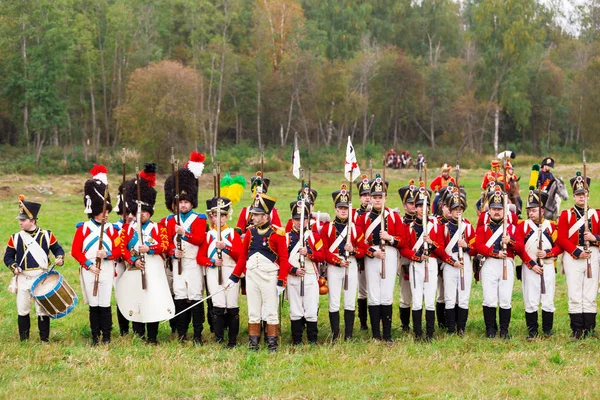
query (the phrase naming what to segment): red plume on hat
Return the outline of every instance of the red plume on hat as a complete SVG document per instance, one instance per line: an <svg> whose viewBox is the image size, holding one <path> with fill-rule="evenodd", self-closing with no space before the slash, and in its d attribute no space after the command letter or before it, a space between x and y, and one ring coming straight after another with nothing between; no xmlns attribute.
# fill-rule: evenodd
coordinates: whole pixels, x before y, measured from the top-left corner
<svg viewBox="0 0 600 400"><path fill-rule="evenodd" d="M188 162L186 162L185 167L189 169L194 175L197 180L202 174L204 167L205 156L199 152L194 151L190 154L190 158Z"/></svg>
<svg viewBox="0 0 600 400"><path fill-rule="evenodd" d="M90 171L91 176L92 174L92 179L94 179L99 180L106 185L107 183L107 174L108 172L106 167L102 165L94 164L94 166Z"/></svg>
<svg viewBox="0 0 600 400"><path fill-rule="evenodd" d="M156 184L156 180L157 164L151 162L145 164L144 170L140 172L140 178L145 179L149 187L153 188Z"/></svg>

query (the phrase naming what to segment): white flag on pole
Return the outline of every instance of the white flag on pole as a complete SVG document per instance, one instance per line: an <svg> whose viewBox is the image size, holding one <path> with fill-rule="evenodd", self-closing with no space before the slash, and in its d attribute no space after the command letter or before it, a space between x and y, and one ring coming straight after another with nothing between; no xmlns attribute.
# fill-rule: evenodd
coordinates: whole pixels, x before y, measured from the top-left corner
<svg viewBox="0 0 600 400"><path fill-rule="evenodd" d="M293 171L292 171L294 176L298 179L300 179L300 167L301 169L300 156L299 150L298 148L297 135L295 135L295 145L294 150L292 156Z"/></svg>
<svg viewBox="0 0 600 400"><path fill-rule="evenodd" d="M348 181L353 182L356 178L360 176L360 169L358 165L354 148L351 142L350 136L348 136L348 140L346 152L345 165L345 177Z"/></svg>

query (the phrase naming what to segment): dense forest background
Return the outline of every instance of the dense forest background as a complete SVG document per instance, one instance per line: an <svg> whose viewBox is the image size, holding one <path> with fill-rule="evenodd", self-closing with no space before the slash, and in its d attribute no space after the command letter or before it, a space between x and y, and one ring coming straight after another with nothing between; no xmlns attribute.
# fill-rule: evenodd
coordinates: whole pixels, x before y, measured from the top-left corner
<svg viewBox="0 0 600 400"><path fill-rule="evenodd" d="M368 0L1 0L0 9L0 145L21 148L37 165L45 152L62 155L65 163L80 156L87 162L117 152L124 146L166 165L173 145L181 152L197 147L213 158L231 151L233 144L250 149L266 147L291 148L296 132L303 152L324 151L342 153L349 134L356 146L386 148L425 146L432 151L448 151L476 155L494 153L506 146L531 155L579 153L581 149L600 145L596 137L600 123L600 0L577 1L564 14L564 1L506 0Z"/></svg>

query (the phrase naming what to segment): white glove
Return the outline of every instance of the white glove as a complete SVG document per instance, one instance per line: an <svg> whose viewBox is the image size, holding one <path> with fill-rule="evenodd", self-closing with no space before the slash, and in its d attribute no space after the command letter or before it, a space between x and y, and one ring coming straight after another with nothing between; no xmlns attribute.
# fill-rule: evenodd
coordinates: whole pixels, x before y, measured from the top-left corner
<svg viewBox="0 0 600 400"><path fill-rule="evenodd" d="M226 289L224 290L229 290L231 288L235 285L235 282L233 280L229 279L228 280L224 287Z"/></svg>
<svg viewBox="0 0 600 400"><path fill-rule="evenodd" d="M277 295L280 296L282 295L285 289L283 286L277 286Z"/></svg>

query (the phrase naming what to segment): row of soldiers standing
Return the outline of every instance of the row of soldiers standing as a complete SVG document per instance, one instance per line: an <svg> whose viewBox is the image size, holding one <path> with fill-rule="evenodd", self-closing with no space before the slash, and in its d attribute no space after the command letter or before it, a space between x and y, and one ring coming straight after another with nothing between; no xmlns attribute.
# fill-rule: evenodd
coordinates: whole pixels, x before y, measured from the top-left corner
<svg viewBox="0 0 600 400"><path fill-rule="evenodd" d="M389 183L378 176L371 180L364 176L357 185L362 205L350 210L351 196L345 184L332 194L336 217L322 225L311 211L318 192L312 188L290 204L291 217L285 230L274 206L277 200L267 194L269 181L260 174L252 179L254 202L241 211L237 231L226 224L232 201L221 196L207 200L208 216L194 211L198 204L198 178L203 168L203 157L193 153L188 163L165 181L165 206L174 213L157 222L152 221L156 199L156 166L149 163L138 177L122 185L116 208L122 219L116 224L103 224L112 208L107 191L107 171L104 167L95 168L84 188L84 203L89 220L77 226L71 253L81 266L81 283L89 313L92 343L109 342L112 328L111 293L115 285L122 334L132 319L134 331L155 344L160 320L171 319L180 340L185 340L191 321L194 341L201 344L205 312L201 300L209 293L213 301L212 319L216 340L223 342L225 326L229 327L228 346L235 347L239 326L238 296L243 277L248 301L248 328L250 348L258 349L262 327L270 351L277 350L280 327L279 299L287 286L293 343L301 343L305 327L309 343L316 343L321 264L325 265L329 289L329 318L334 341L340 334L341 298L344 294L344 338L352 338L356 303L362 329L366 328L367 309L373 338L392 343L392 309L396 276L400 275L400 316L403 329L408 330L411 314L415 338L423 339L422 317L425 307L425 339L432 340L435 329L436 308L449 333L465 333L473 269L472 257L478 256L481 262L480 278L483 286L483 311L487 338L498 334L496 315L499 306L500 337L508 338L516 254L523 260L523 289L529 338L538 335L538 309L541 302L544 334L552 334L554 310L555 258L564 251L563 267L567 277L572 335L577 338L592 332L595 325L600 229L597 211L590 209L584 218L590 180L579 175L570 180L576 205L562 213L557 225L540 217L539 211L545 202L545 191L530 190L527 200L528 220L519 222L515 214L506 212L502 188L495 186L486 195L488 210L480 215L475 228L462 215L467 206L465 191L450 185L440 197L441 217L429 216L433 192L413 182L398 189L405 215L385 206ZM20 200L21 232L11 236L4 261L14 274L29 280L43 271L44 262L32 257L34 241L47 256L50 250L62 261L62 250L52 234L36 227L39 204ZM28 338L30 298L25 283L17 297L20 338ZM50 327L39 308L41 340L47 340ZM147 287L141 289L138 281L122 279L128 274L145 279ZM536 239L541 229L541 250Z"/></svg>

